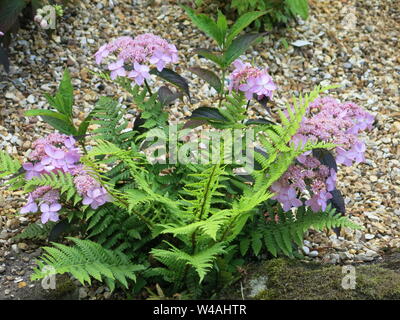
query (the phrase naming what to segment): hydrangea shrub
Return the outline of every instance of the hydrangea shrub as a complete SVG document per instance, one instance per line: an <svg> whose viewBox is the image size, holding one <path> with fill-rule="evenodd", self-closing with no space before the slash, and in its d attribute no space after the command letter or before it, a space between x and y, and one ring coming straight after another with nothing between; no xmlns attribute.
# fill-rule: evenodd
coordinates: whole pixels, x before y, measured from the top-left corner
<svg viewBox="0 0 400 320"><path fill-rule="evenodd" d="M262 39L263 34L240 34L244 29L262 14L246 15L229 28L225 17L220 13L216 21L188 10L188 14L196 25L212 37L219 46L219 53L206 49L196 49L198 54L216 64L215 71L193 66L192 72L215 88L217 93L212 106L197 108L177 126L175 142L179 147L187 147L197 133L188 130L205 125L217 132L224 130L239 130L238 144L254 148L254 169L250 173L240 163L226 162L223 154L229 143L223 142L216 163L182 162L171 163L173 140L170 136L164 147L156 144L150 146L158 152L168 149L164 154L156 154L157 162L151 162L146 156L147 134L155 130L159 138L170 131L167 106L179 98L190 104L189 82L171 68L178 62L177 48L166 40L149 33L132 37L121 37L101 46L93 56L99 66L104 65L105 72L96 73L104 80L120 85L131 94L135 117L133 122L126 119L127 109L112 97L102 97L78 127L73 120L73 88L66 70L57 93L47 98L52 110L29 110L27 116L40 116L58 131L36 141L23 164L0 151L0 178L7 178L11 189L23 188L27 193L27 202L20 210L21 214L41 214L41 224L56 223L57 235L68 226L69 236L55 241L70 241L70 245L55 243L40 260L32 278L39 279L46 276L46 266L50 266L58 273L69 272L84 284L92 278L105 282L112 290L117 286L126 287L136 294L145 287L152 288L159 283L168 295L179 293L192 298L204 297L231 283L237 277L237 268L266 251L274 256L283 254L293 257L301 246L303 233L310 227L319 230L330 227L358 227L343 215L341 196L336 186L338 164L350 165L364 161L365 144L359 139L359 133L372 127L374 117L353 103L341 103L329 97L319 98L319 94L329 89L320 87L292 101L285 111L276 110L280 120L247 117L250 103L273 106L274 93L279 89L266 69L253 66L240 57L252 44ZM251 147L243 138L250 130L256 134ZM165 83L159 88L151 88L151 80L157 78ZM202 141L201 150L207 152L212 148ZM40 229L31 228L29 237Z"/></svg>

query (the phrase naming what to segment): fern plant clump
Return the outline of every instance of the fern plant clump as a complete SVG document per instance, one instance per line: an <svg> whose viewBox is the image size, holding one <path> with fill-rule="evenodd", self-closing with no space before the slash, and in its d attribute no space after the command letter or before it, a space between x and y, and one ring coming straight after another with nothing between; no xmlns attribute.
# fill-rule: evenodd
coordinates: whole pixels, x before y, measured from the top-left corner
<svg viewBox="0 0 400 320"><path fill-rule="evenodd" d="M284 111L273 107L273 95L278 88L267 70L245 63L241 57L252 44L262 40L263 34L242 34L243 29L266 12L250 12L241 17L231 27L221 12L216 20L185 7L194 24L215 40L220 52L197 48L196 53L214 63L219 73L200 67L190 68L192 72L215 89L216 96L212 107L202 106L192 111L192 115L177 125L170 124L167 106L179 99L185 103L192 102L188 81L169 66L178 63L177 48L158 36L146 34L135 37L121 37L102 46L94 56L98 64L107 63L107 71L94 73L105 81L119 84L132 96L131 105L125 109L116 97L100 97L93 109L80 123L74 120L73 86L67 69L55 96L45 96L53 110L28 110L26 116L39 116L58 131L36 141L25 162L21 163L0 150L0 178L6 180L11 190L22 189L27 193L27 203L19 210L23 214L41 214L40 222L27 228L18 238L41 239L47 236L50 241L31 278L38 279L46 277L49 265L57 273L69 273L81 282L90 284L93 279L105 282L111 290L120 287L135 295L161 286L168 297L178 293L184 298L209 297L239 278L238 268L262 254L296 256L303 243L303 235L309 229L321 230L341 227L358 228L345 214L343 198L336 186L337 164L351 165L363 161L365 146L358 136L359 132L371 128L374 118L355 104L339 102L330 98L319 98L320 94L332 88L317 87L309 93L293 98ZM279 115L273 118L248 118L248 110L252 103L261 104ZM133 124L125 120L130 107L137 115ZM151 84L155 77L165 84L155 89Z"/></svg>

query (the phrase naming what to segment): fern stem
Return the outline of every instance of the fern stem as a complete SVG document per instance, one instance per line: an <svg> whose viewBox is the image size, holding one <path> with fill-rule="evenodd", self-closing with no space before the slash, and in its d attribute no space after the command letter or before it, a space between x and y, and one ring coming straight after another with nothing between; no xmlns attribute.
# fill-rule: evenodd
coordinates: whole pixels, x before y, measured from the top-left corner
<svg viewBox="0 0 400 320"><path fill-rule="evenodd" d="M199 216L199 220L201 220L203 216L206 202L208 198L208 195L210 191L210 187L212 179L214 178L215 172L217 168L218 165L214 165L214 166L210 175L210 177L208 181L205 189L204 200L202 203Z"/></svg>
<svg viewBox="0 0 400 320"><path fill-rule="evenodd" d="M191 238L192 246L192 254L195 254L196 246L196 234L197 228L192 234Z"/></svg>

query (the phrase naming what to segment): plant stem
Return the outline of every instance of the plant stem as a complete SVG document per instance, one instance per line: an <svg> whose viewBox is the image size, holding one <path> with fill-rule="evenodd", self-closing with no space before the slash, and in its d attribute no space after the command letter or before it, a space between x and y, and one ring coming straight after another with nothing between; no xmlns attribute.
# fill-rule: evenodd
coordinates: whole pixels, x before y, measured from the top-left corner
<svg viewBox="0 0 400 320"><path fill-rule="evenodd" d="M247 114L250 103L250 100L248 100L246 107L245 114ZM243 119L242 122L243 125L246 119Z"/></svg>
<svg viewBox="0 0 400 320"><path fill-rule="evenodd" d="M80 140L80 142L79 142L81 146L81 148L82 148L85 155L87 155L87 151L85 145L84 140Z"/></svg>
<svg viewBox="0 0 400 320"><path fill-rule="evenodd" d="M222 71L222 76L221 91L220 95L218 108L220 108L222 104L222 100L224 99L225 94L224 90L225 92L225 78L226 70L225 67Z"/></svg>
<svg viewBox="0 0 400 320"><path fill-rule="evenodd" d="M144 82L148 91L150 95L150 97L153 95L150 87L146 79L145 78Z"/></svg>
<svg viewBox="0 0 400 320"><path fill-rule="evenodd" d="M197 228L192 234L191 240L192 242L192 254L195 254L196 244L196 234Z"/></svg>

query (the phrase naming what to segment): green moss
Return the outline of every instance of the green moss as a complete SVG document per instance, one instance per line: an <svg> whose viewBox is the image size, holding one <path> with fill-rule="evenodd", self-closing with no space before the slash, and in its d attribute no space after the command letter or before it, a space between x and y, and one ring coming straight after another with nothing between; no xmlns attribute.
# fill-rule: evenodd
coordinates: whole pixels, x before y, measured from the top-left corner
<svg viewBox="0 0 400 320"><path fill-rule="evenodd" d="M354 290L352 289L345 290L342 286L342 280L344 276L341 266L326 266L314 263L304 263L294 260L278 259L274 259L257 266L253 266L250 270L250 275L247 279L251 279L263 277L267 279L265 287L268 288L260 292L253 297L254 299L271 300L279 299L290 300L296 300L300 299L311 300L317 300L322 299L331 300L386 299L400 299L400 274L384 265L369 265L355 266L356 276L356 285ZM247 292L251 292L251 288L247 284Z"/></svg>
<svg viewBox="0 0 400 320"><path fill-rule="evenodd" d="M56 287L54 290L50 289L49 290L45 290L43 294L44 298L51 300L77 299L78 298L77 293L78 291L77 287L73 282L68 275L64 274L62 275L57 275L56 282Z"/></svg>

